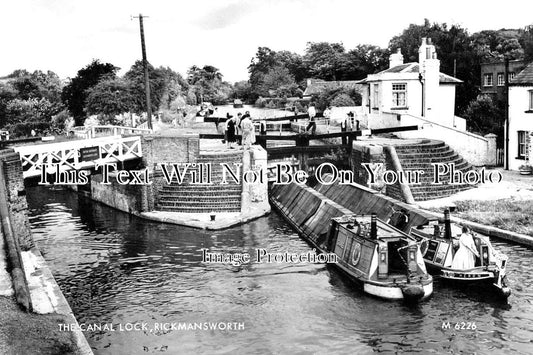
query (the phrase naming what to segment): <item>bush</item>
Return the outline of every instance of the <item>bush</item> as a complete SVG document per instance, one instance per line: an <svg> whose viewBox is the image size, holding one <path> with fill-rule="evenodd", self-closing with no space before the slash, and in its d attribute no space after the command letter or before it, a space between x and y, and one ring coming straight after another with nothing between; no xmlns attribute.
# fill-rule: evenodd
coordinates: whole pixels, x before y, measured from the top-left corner
<svg viewBox="0 0 533 355"><path fill-rule="evenodd" d="M330 103L331 106L338 107L354 106L356 105L354 100L347 94L343 93L337 95Z"/></svg>
<svg viewBox="0 0 533 355"><path fill-rule="evenodd" d="M34 130L39 135L45 135L49 133L51 126L50 122L34 121L30 121L28 122L20 122L12 125L8 127L9 132L13 138L22 137L31 137L31 131Z"/></svg>
<svg viewBox="0 0 533 355"><path fill-rule="evenodd" d="M62 134L66 133L67 127L67 122L68 124L70 118L68 110L63 110L56 115L52 116L51 123L51 127L50 127L53 134Z"/></svg>

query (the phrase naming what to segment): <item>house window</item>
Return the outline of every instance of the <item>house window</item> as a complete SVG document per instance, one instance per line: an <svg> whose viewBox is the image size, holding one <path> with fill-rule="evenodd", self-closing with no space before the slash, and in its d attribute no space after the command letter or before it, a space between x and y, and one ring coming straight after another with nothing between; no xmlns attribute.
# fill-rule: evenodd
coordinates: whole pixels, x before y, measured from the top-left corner
<svg viewBox="0 0 533 355"><path fill-rule="evenodd" d="M493 74L491 73L487 73L489 74L484 74L484 86L492 86L493 84Z"/></svg>
<svg viewBox="0 0 533 355"><path fill-rule="evenodd" d="M511 81L515 76L515 72L509 72L508 75L508 81Z"/></svg>
<svg viewBox="0 0 533 355"><path fill-rule="evenodd" d="M499 86L503 86L505 85L504 74L505 73L498 73L497 76L497 85Z"/></svg>
<svg viewBox="0 0 533 355"><path fill-rule="evenodd" d="M518 135L518 154L517 158L521 158L524 159L526 155L527 151L527 139L526 141L527 136L527 132L525 131L517 131Z"/></svg>
<svg viewBox="0 0 533 355"><path fill-rule="evenodd" d="M392 97L393 101L392 103L392 107L406 107L407 105L406 97L407 95L407 87L405 83L393 83L392 86Z"/></svg>
<svg viewBox="0 0 533 355"><path fill-rule="evenodd" d="M528 91L529 97L529 111L533 111L533 90L529 90L531 91Z"/></svg>

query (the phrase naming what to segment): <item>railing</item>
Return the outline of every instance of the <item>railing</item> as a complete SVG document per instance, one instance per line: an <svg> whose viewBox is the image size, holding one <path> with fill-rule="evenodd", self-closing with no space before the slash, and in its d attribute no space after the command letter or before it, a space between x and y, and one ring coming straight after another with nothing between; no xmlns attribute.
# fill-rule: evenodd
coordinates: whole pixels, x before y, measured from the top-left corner
<svg viewBox="0 0 533 355"><path fill-rule="evenodd" d="M122 134L149 134L153 133L153 130L139 126L140 127L127 127L123 126L103 125L95 125L97 126L85 127L74 127L71 131L76 137L86 139L96 138L98 136L114 136Z"/></svg>
<svg viewBox="0 0 533 355"><path fill-rule="evenodd" d="M92 168L97 164L104 164L123 161L142 157L141 140L139 136L127 137L113 136L115 137L109 137L45 144L14 147L14 150L20 154L22 165L24 178L40 176L44 165L46 170L51 173L56 172L56 169L61 172L73 169L75 170Z"/></svg>

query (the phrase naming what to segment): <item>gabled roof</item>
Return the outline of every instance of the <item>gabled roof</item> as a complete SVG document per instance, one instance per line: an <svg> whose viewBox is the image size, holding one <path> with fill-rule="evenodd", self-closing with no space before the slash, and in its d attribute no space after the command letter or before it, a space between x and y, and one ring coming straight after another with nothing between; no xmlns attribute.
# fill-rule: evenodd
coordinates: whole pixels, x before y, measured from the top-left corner
<svg viewBox="0 0 533 355"><path fill-rule="evenodd" d="M524 69L510 81L509 85L516 86L526 86L533 85L533 62L532 62Z"/></svg>
<svg viewBox="0 0 533 355"><path fill-rule="evenodd" d="M310 80L303 94L305 96L309 96L322 93L322 92L342 87L345 88L355 89L359 91L363 88L359 81L325 81L314 79L310 79Z"/></svg>
<svg viewBox="0 0 533 355"><path fill-rule="evenodd" d="M395 66L382 71L374 75L378 77L383 74L394 73L419 73L419 63L415 62L407 63ZM447 83L456 84L464 82L461 80L441 72L439 76L439 82L447 84ZM358 82L361 83L366 83L368 78Z"/></svg>

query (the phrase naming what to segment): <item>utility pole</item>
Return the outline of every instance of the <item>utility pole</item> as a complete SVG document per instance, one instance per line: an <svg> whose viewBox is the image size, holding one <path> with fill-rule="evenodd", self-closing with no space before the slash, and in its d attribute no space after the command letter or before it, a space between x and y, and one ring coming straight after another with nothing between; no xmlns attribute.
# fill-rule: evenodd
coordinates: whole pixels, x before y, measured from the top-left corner
<svg viewBox="0 0 533 355"><path fill-rule="evenodd" d="M505 157L504 166L504 170L509 170L509 111L509 77L508 79L509 71L509 58L506 54L504 61L504 82L505 92L504 96L505 104L505 118L504 137L505 141L504 142L504 159Z"/></svg>
<svg viewBox="0 0 533 355"><path fill-rule="evenodd" d="M140 31L141 40L142 54L145 83L146 102L147 110L147 125L149 129L152 129L152 121L151 102L150 87L149 83L148 64L146 54L146 49L144 36L143 19L143 15L139 13L138 19L139 17Z"/></svg>

